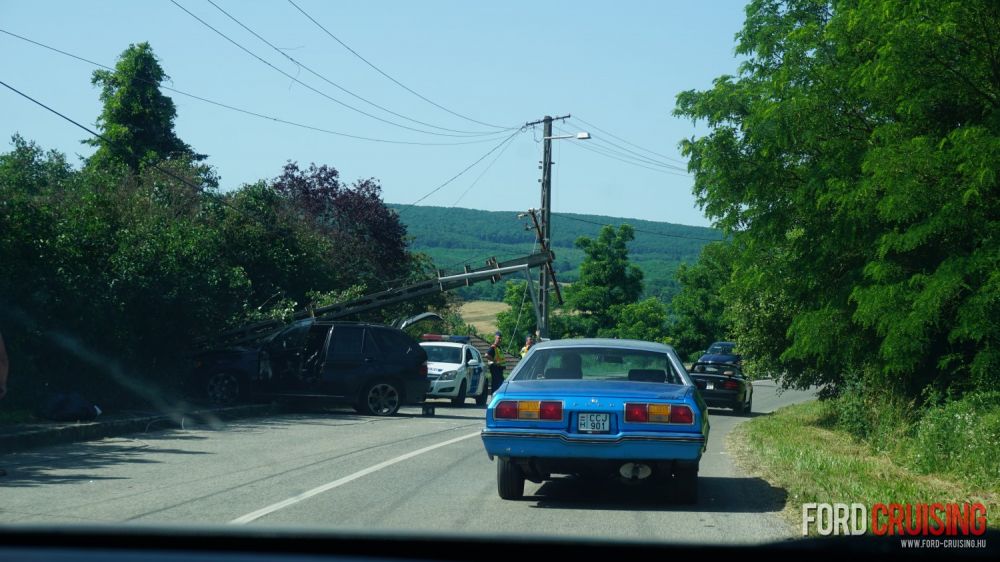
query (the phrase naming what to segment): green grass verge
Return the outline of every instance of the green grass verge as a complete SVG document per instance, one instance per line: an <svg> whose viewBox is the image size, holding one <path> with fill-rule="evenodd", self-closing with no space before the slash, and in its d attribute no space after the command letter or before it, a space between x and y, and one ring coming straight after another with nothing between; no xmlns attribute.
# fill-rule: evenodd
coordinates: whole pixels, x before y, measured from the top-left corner
<svg viewBox="0 0 1000 562"><path fill-rule="evenodd" d="M1000 528L1000 493L997 489L974 484L976 478L958 479L951 475L947 478L918 473L896 462L889 453L877 451L836 427L836 415L830 402L812 401L780 409L771 415L758 417L737 427L729 436L727 446L737 464L749 474L762 477L772 485L787 490L787 502L783 514L793 526L801 526L802 503L862 503L869 507L875 503L981 502L987 506L989 528Z"/></svg>

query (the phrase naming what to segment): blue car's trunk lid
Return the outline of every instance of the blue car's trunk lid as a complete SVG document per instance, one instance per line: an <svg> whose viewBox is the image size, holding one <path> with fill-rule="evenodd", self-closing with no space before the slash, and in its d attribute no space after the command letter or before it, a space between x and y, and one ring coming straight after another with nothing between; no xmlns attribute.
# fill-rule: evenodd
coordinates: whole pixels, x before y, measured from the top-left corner
<svg viewBox="0 0 1000 562"><path fill-rule="evenodd" d="M693 387L672 384L643 382L621 381L554 380L530 380L528 381L510 381L507 385L503 396L513 398L580 397L593 397L638 400L659 400L682 401L687 393L691 392Z"/></svg>

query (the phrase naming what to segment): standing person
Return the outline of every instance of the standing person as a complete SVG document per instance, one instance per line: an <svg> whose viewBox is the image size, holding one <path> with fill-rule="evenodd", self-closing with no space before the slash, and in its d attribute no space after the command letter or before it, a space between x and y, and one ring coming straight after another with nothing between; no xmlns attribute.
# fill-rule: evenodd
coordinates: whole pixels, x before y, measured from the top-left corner
<svg viewBox="0 0 1000 562"><path fill-rule="evenodd" d="M493 343L487 351L487 355L489 370L491 375L492 387L492 394L495 395L503 382L504 361L501 346L501 331L496 331Z"/></svg>
<svg viewBox="0 0 1000 562"><path fill-rule="evenodd" d="M527 354L533 344L532 336L528 335L526 339L524 347L520 351L520 356L523 357Z"/></svg>

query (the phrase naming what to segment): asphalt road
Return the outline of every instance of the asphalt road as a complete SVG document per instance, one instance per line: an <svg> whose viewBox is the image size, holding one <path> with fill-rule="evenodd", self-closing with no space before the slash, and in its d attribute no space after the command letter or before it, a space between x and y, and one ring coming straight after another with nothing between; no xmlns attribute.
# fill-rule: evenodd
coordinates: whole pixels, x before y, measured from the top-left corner
<svg viewBox="0 0 1000 562"><path fill-rule="evenodd" d="M777 516L785 503L784 492L736 470L724 448L726 434L745 419L712 409L709 446L700 466L700 500L696 506L678 505L646 486L628 486L614 482L598 487L569 478L538 485L527 482L524 501L502 501L496 493L495 464L488 459L478 436L485 413L470 402L465 408L454 408L441 401L435 417L422 417L418 408L405 409L399 418L360 417L349 410L316 410L259 420L231 422L218 429L203 427L161 431L2 455L0 465L9 473L0 479L0 523L124 522L184 524L238 524L352 531L378 530L497 536L509 534L720 543L765 542L795 537L797 532ZM810 399L812 393L789 391L779 394L773 384L763 380L755 385L754 415L764 415L781 406Z"/></svg>

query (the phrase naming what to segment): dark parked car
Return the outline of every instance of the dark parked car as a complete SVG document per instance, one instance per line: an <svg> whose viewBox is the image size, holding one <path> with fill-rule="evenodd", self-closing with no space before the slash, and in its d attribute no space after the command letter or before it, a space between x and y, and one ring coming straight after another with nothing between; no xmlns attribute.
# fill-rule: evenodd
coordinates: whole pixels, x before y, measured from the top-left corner
<svg viewBox="0 0 1000 562"><path fill-rule="evenodd" d="M283 397L320 397L353 405L361 413L372 415L394 415L403 404L423 403L428 386L426 353L416 341L401 330L381 325L324 321L305 319L294 323L263 339L256 345L208 352L198 356L191 384L195 390L216 403L225 404L260 396Z"/></svg>
<svg viewBox="0 0 1000 562"><path fill-rule="evenodd" d="M739 366L734 364L710 363L695 362L691 367L690 375L708 406L731 408L737 413L747 415L751 414L753 390L752 382L746 378Z"/></svg>
<svg viewBox="0 0 1000 562"><path fill-rule="evenodd" d="M742 359L740 355L735 352L736 344L732 342L721 341L713 343L703 355L698 360L699 363L722 363L740 365L742 364Z"/></svg>

